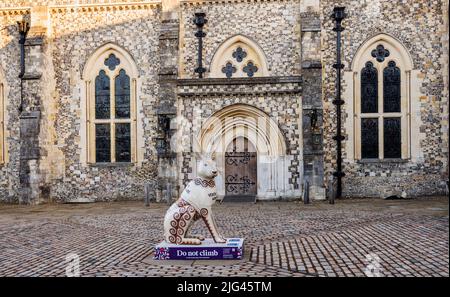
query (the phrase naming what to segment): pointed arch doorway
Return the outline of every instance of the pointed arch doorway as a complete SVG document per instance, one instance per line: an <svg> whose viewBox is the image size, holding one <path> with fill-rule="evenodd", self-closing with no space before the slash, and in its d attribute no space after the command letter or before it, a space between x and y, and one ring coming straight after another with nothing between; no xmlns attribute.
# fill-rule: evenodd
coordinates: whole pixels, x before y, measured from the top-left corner
<svg viewBox="0 0 450 297"><path fill-rule="evenodd" d="M229 202L241 202L248 201L254 202L257 194L257 153L255 148L251 142L245 137L238 137L232 140L225 151L225 194L224 201Z"/></svg>
<svg viewBox="0 0 450 297"><path fill-rule="evenodd" d="M289 181L291 164L293 157L286 154L286 144L284 136L277 123L262 110L246 104L234 104L225 107L212 114L203 124L196 138L200 140L194 143L193 150L205 153L215 153L217 165L220 173L216 178L217 193L219 200L227 201L226 178L231 168L226 169L226 152L229 158L228 163L233 163L231 159L234 146L233 141L240 138L244 141L242 145L236 142L236 153L245 153L245 138L247 140L247 151L255 153L250 159L257 164L250 166L253 170L255 184L251 184L253 196L256 190L256 200L271 200L281 197L298 197L301 190L295 189ZM250 170L243 166L239 166L234 170ZM232 195L228 196L237 200L239 195ZM227 194L232 194L229 190Z"/></svg>

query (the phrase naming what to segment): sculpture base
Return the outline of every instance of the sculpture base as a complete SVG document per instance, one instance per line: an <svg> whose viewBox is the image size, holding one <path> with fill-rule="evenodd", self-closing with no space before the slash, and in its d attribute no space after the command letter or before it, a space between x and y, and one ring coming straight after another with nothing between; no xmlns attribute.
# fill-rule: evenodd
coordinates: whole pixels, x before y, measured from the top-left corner
<svg viewBox="0 0 450 297"><path fill-rule="evenodd" d="M244 238L228 238L226 243L215 243L213 239L208 238L203 241L201 245L177 245L163 241L155 246L155 252L154 259L159 260L238 260L242 259L244 251Z"/></svg>

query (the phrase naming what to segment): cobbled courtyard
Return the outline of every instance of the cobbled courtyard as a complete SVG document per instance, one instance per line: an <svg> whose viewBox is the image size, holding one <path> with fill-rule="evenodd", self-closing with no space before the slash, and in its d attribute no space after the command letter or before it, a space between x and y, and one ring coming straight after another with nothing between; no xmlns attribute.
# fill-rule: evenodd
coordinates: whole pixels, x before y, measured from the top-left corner
<svg viewBox="0 0 450 297"><path fill-rule="evenodd" d="M66 256L72 252L80 256L80 276L364 276L374 271L380 276L449 276L449 240L448 199L443 197L408 200L382 200L376 199L338 200L334 206L322 201L307 205L297 202L269 202L253 204L224 203L214 206L213 210L220 231L227 237L245 237L246 258L242 261L222 262L203 261L181 262L160 261L152 260L153 246L162 240L162 222L168 204L153 204L146 208L142 202L125 202L82 204L57 204L33 206L0 205L0 276L65 276L67 263ZM197 222L192 232L207 235L203 222Z"/></svg>

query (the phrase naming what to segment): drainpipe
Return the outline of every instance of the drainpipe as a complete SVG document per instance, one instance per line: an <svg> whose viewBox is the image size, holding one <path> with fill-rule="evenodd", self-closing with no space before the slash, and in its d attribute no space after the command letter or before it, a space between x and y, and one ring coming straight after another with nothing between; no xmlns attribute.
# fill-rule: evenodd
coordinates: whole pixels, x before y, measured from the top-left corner
<svg viewBox="0 0 450 297"><path fill-rule="evenodd" d="M194 22L197 27L198 31L194 35L198 38L198 67L195 69L195 73L198 73L199 77L199 78L203 78L203 73L207 70L203 67L202 62L203 41L203 37L207 36L205 35L207 34L203 32L203 26L207 23L207 19L205 17L205 13L195 13L195 15Z"/></svg>
<svg viewBox="0 0 450 297"><path fill-rule="evenodd" d="M19 34L20 56L20 71L19 76L20 80L21 96L20 100L21 100L19 108L19 111L22 112L23 108L23 77L25 73L25 47L24 49L27 34L30 28L30 24L27 21L23 20L17 22L19 29Z"/></svg>
<svg viewBox="0 0 450 297"><path fill-rule="evenodd" d="M342 177L346 176L342 170L342 142L345 138L341 133L341 106L345 103L341 98L341 70L345 67L341 62L341 33L344 29L341 25L342 20L347 16L344 11L346 7L334 7L332 17L336 21L336 26L332 29L337 33L336 42L336 64L333 65L337 72L336 83L336 99L332 101L335 106L336 104L336 113L337 119L336 126L336 136L333 137L337 144L337 170L333 174L337 179L336 199L342 197ZM334 199L331 200L334 204Z"/></svg>

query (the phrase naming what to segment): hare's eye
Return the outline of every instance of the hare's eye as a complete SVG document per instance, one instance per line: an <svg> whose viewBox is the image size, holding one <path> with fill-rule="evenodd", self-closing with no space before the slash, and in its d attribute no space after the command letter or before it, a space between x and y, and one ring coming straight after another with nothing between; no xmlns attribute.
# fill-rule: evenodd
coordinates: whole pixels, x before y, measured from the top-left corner
<svg viewBox="0 0 450 297"><path fill-rule="evenodd" d="M207 166L207 164L204 164L204 166Z"/></svg>

